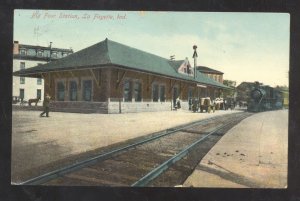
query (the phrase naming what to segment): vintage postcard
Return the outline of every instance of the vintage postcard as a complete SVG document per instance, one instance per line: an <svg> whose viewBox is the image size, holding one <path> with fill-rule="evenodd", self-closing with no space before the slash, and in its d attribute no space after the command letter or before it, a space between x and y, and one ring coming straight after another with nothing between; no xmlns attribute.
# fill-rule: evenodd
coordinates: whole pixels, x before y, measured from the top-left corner
<svg viewBox="0 0 300 201"><path fill-rule="evenodd" d="M17 8L14 12L13 49L12 144L11 167L11 184L16 185L83 186L181 187L190 188L212 187L233 188L287 188L289 83L289 63L290 15L285 13L160 12L147 11L26 10Z"/></svg>

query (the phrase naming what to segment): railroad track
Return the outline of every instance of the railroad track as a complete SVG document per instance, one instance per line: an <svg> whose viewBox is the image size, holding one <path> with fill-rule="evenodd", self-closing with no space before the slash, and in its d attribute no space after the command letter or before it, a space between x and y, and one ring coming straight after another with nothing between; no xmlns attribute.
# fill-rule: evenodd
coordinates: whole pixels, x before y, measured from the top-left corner
<svg viewBox="0 0 300 201"><path fill-rule="evenodd" d="M154 136L111 151L62 168L25 181L19 184L28 185L36 185L40 184L49 185L76 185L119 186L174 186L183 183L187 177L191 174L195 167L215 143L232 127L245 118L252 114L246 113L238 113L219 116L164 131Z"/></svg>

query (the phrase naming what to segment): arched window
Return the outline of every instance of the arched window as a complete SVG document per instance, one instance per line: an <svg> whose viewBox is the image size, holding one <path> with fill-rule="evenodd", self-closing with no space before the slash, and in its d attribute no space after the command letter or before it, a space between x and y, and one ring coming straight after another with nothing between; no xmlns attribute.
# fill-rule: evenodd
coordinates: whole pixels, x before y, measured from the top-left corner
<svg viewBox="0 0 300 201"><path fill-rule="evenodd" d="M60 101L64 101L65 95L65 85L63 81L59 81L58 83L57 81L57 100Z"/></svg>
<svg viewBox="0 0 300 201"><path fill-rule="evenodd" d="M131 84L130 80L125 80L124 83L124 101L127 102L131 102L132 100Z"/></svg>
<svg viewBox="0 0 300 201"><path fill-rule="evenodd" d="M83 83L82 91L83 89L82 94L82 99L85 101L91 101L92 99L92 80L84 80Z"/></svg>
<svg viewBox="0 0 300 201"><path fill-rule="evenodd" d="M153 102L158 102L159 96L159 85L155 83L155 84L152 85L152 98Z"/></svg>
<svg viewBox="0 0 300 201"><path fill-rule="evenodd" d="M135 81L134 86L134 92L135 100L136 102L140 102L142 99L142 86L140 81Z"/></svg>
<svg viewBox="0 0 300 201"><path fill-rule="evenodd" d="M69 95L70 101L76 101L77 99L77 82L73 80L74 81L70 81L69 86L70 90L69 88L69 92L70 94Z"/></svg>
<svg viewBox="0 0 300 201"><path fill-rule="evenodd" d="M160 102L165 102L165 86L164 85L160 85Z"/></svg>

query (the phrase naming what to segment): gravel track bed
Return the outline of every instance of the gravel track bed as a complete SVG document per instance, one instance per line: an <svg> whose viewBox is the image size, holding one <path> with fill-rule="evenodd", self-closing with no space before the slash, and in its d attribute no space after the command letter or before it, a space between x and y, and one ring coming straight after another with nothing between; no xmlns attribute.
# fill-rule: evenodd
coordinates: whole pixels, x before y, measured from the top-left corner
<svg viewBox="0 0 300 201"><path fill-rule="evenodd" d="M225 118L220 118L218 122L212 122L201 126L197 126L187 129L188 132L177 132L159 139L136 147L102 162L86 167L45 183L47 185L88 185L111 186L129 186L153 169L195 141L216 128L226 121L229 121L233 119L240 119L241 115L241 114L228 116ZM194 168L205 155L221 137L228 130L235 125L224 129L216 135L212 135L183 159L174 165L162 175L148 185L150 186L172 186L183 183L187 177L193 170Z"/></svg>

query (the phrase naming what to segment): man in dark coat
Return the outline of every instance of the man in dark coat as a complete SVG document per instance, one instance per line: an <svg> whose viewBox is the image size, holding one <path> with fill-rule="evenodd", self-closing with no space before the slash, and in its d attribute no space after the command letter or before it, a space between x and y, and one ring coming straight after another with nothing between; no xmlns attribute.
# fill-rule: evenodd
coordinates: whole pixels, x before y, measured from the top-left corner
<svg viewBox="0 0 300 201"><path fill-rule="evenodd" d="M50 98L49 94L46 94L46 95L43 102L43 111L40 115L40 117L44 117L43 116L46 112L46 117L49 117L49 107L51 96Z"/></svg>

